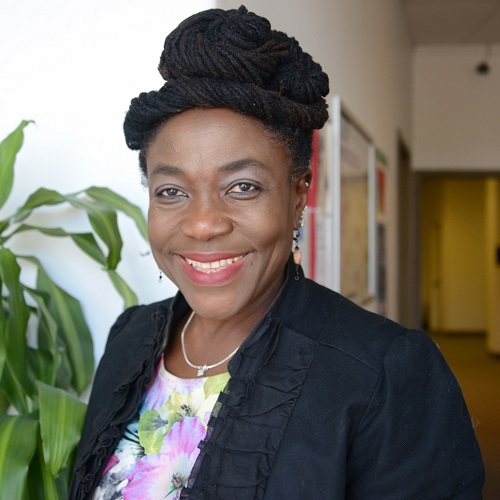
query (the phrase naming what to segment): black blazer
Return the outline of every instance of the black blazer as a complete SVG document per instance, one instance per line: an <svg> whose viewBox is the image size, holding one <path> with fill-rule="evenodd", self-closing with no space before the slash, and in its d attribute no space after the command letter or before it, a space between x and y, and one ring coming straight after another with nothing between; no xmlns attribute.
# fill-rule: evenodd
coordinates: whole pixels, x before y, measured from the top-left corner
<svg viewBox="0 0 500 500"><path fill-rule="evenodd" d="M230 381L220 397L210 420L206 439L199 444L201 451L181 499L264 499L268 500L321 499L479 499L484 482L484 470L480 452L470 418L458 384L432 340L420 331L408 330L389 320L364 310L336 293L300 276L299 280L294 279L295 267L289 263L286 282L278 298L229 363ZM71 499L90 499L105 466L124 430L137 411L167 342L169 333L188 310L184 297L179 293L176 298L147 306L134 307L124 312L112 328L104 355L98 368L76 461L70 495Z"/></svg>

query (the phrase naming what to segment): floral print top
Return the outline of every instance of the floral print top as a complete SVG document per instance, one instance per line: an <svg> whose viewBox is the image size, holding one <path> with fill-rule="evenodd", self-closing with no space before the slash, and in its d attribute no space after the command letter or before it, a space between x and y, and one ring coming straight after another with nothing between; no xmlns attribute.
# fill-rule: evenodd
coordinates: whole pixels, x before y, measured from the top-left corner
<svg viewBox="0 0 500 500"><path fill-rule="evenodd" d="M181 490L186 484L199 452L198 444L205 437L209 419L220 392L224 389L229 379L229 373L193 379L179 378L167 372L162 358L157 370L156 376L146 392L144 400L135 418L131 421L104 470L103 475L94 495L94 500L170 500L179 499Z"/></svg>

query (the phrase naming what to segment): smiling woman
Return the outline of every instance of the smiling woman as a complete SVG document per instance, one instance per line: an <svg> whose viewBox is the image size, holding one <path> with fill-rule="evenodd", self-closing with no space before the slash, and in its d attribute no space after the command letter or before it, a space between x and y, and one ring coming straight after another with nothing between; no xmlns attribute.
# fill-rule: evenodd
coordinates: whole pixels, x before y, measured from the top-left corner
<svg viewBox="0 0 500 500"><path fill-rule="evenodd" d="M272 303L284 281L286 264L292 247L292 236L306 202L307 191L305 178L290 183L289 161L282 145L270 136L260 121L228 109L202 109L196 108L170 118L160 129L150 145L147 160L147 173L150 196L149 221L149 236L155 260L168 277L181 289L186 300L197 313L191 329L196 326L208 336L223 339L226 351L241 343ZM212 356L215 361L221 352L208 353L203 336L191 336L191 351L200 355L195 357ZM219 322L211 325L202 323L204 319ZM176 166L166 173L163 165Z"/></svg>
<svg viewBox="0 0 500 500"><path fill-rule="evenodd" d="M327 120L328 77L294 39L271 29L266 20L241 8L233 11L211 10L190 17L166 38L159 69L166 82L159 91L144 93L132 101L124 126L128 146L139 151L139 162L149 193L149 239L156 264L180 288L176 298L127 310L114 324L96 377L77 458L71 493L71 499L173 499L382 498L387 499L480 498L484 473L474 431L458 385L433 342L422 332L408 330L386 319L367 312L337 294L305 278L300 267L300 252L295 245L309 188L312 132Z"/></svg>

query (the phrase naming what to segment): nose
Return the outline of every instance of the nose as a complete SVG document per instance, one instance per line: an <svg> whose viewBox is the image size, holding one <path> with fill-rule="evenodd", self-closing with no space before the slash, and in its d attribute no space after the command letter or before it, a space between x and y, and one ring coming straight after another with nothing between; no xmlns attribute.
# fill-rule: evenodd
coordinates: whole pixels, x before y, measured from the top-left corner
<svg viewBox="0 0 500 500"><path fill-rule="evenodd" d="M216 237L231 233L233 226L231 219L222 207L223 203L212 198L204 200L192 200L188 209L187 209L182 221L181 228L184 234L197 240L208 241Z"/></svg>

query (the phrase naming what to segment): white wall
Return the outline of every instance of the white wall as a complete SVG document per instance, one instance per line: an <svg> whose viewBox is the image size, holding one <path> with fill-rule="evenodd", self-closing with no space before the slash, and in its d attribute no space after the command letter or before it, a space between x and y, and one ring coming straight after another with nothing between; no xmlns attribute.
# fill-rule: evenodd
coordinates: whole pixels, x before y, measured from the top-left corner
<svg viewBox="0 0 500 500"><path fill-rule="evenodd" d="M268 18L273 27L297 38L303 48L319 62L330 77L331 95L340 95L346 106L386 155L389 163L388 196L388 240L387 253L388 275L388 315L396 318L397 304L397 271L396 150L396 133L399 128L405 139L410 143L411 127L411 58L412 54L405 17L400 2L396 0L378 0L374 1L358 0L247 0L244 4L248 9ZM237 8L242 2L235 0L218 0L217 5L223 8Z"/></svg>
<svg viewBox="0 0 500 500"><path fill-rule="evenodd" d="M122 132L122 122L131 98L143 91L159 88L163 81L156 69L165 36L183 19L192 13L212 7L211 0L193 0L189 2L174 2L163 0L87 0L83 2L69 2L65 0L10 0L2 2L2 28L0 32L0 137L4 138L23 119L34 119L37 125L28 127L24 147L18 158L14 190L10 202L1 211L0 218L6 216L25 199L28 194L42 186L69 193L92 185L108 186L147 210L147 194L141 186L137 165L137 155L126 148ZM109 327L122 309L121 302L105 277L92 262L73 250L71 244L27 234L14 242L17 251L41 256L48 270L57 282L82 301L95 341L95 355L100 358ZM175 288L170 284L158 285L156 267L151 256L141 257L139 253L148 251L148 245L140 239L130 222L122 221L126 245L123 253L127 263L119 268L143 303L173 295ZM62 213L68 229L83 231L87 227L85 218L74 218L66 209ZM36 220L49 225L59 224L61 211L55 208L45 211ZM33 278L28 271L24 279L29 280Z"/></svg>
<svg viewBox="0 0 500 500"><path fill-rule="evenodd" d="M476 69L479 62L485 58L486 50L484 46L465 46L417 47L414 57L414 89L412 102L413 112L413 157L415 169L424 170L500 170L500 45L492 45L489 60L491 71L488 75L477 74Z"/></svg>

